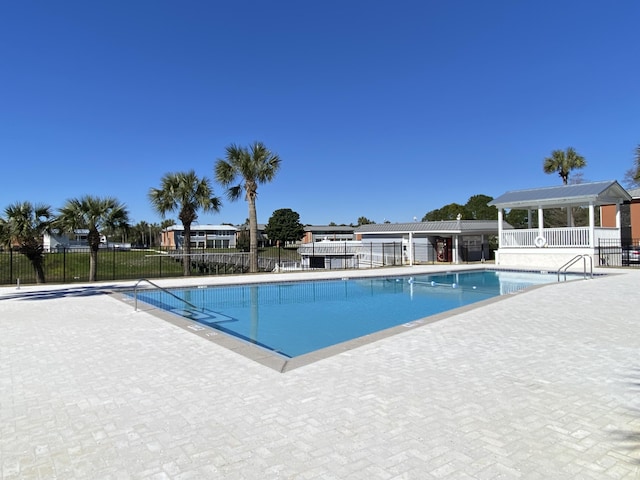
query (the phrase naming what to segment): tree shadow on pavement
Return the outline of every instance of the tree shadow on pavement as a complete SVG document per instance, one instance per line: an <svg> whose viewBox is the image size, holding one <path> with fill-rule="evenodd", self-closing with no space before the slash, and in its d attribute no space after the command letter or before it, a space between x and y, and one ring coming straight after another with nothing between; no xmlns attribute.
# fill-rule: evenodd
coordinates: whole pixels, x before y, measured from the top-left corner
<svg viewBox="0 0 640 480"><path fill-rule="evenodd" d="M108 294L118 291L123 291L132 290L133 286L126 286L114 284L101 284L97 285L85 286L87 285L32 291L26 291L18 289L11 293L0 294L0 300L8 300L12 299L23 300L42 300L57 299L67 297L81 297Z"/></svg>
<svg viewBox="0 0 640 480"><path fill-rule="evenodd" d="M640 465L640 406L628 406L628 415L632 416L635 420L633 423L638 425L637 429L617 430L613 430L611 433L614 439L618 444L626 453L630 457L629 460L636 465ZM632 371L631 377L626 380L626 387L635 394L637 404L640 405L640 368L637 368Z"/></svg>

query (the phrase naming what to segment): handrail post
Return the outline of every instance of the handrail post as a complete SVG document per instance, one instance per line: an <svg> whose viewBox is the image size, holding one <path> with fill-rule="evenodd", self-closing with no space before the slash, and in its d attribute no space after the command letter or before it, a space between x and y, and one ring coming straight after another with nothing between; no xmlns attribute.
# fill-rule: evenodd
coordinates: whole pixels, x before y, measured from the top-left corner
<svg viewBox="0 0 640 480"><path fill-rule="evenodd" d="M158 289L179 300L193 308L197 310L200 309L196 305L184 299L179 297L168 290L156 284L145 278L143 278L138 280L134 286L134 308L137 312L137 306L138 300L137 295L138 285L142 282L146 282Z"/></svg>
<svg viewBox="0 0 640 480"><path fill-rule="evenodd" d="M560 274L564 272L564 278L566 282L566 275L569 267L570 267L574 264L581 259L583 260L583 274L585 279L587 278L586 267L586 257L590 258L589 259L590 269L590 278L593 278L593 261L590 255L586 254L580 254L582 255L577 255L570 260L559 268L557 272L557 281L560 282Z"/></svg>

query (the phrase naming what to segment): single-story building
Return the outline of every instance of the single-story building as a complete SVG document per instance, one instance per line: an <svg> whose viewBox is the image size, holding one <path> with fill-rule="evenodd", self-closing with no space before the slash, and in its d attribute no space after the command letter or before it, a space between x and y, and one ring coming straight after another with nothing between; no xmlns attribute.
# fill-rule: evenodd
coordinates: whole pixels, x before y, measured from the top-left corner
<svg viewBox="0 0 640 480"><path fill-rule="evenodd" d="M88 237L89 231L88 229L76 229L72 234L52 233L45 233L43 236L43 246L45 252L56 252L64 250L83 251L89 249ZM107 237L101 234L100 241L100 246L103 248L107 247Z"/></svg>
<svg viewBox="0 0 640 480"><path fill-rule="evenodd" d="M455 220L429 221L425 222L370 224L358 227L355 232L357 239L361 240L363 244L381 244L395 242L401 242L403 246L403 263L413 264L418 263L443 262L457 263L489 260L491 256L490 239L498 234L498 220L467 220L459 218ZM512 228L509 224L504 228Z"/></svg>
<svg viewBox="0 0 640 480"><path fill-rule="evenodd" d="M491 256L491 240L498 235L498 220L460 220L425 222L369 224L360 226L354 229L355 240L338 242L325 240L300 245L298 252L301 256L303 268L368 268L385 265L410 265L422 263L457 263L489 260Z"/></svg>

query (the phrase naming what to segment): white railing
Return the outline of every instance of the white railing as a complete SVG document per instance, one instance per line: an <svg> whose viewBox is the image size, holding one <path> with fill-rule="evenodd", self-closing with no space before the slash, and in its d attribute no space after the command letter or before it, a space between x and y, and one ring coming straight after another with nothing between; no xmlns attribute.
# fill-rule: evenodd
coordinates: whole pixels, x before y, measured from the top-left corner
<svg viewBox="0 0 640 480"><path fill-rule="evenodd" d="M317 242L311 243L301 244L298 249L298 253L301 255L351 255L358 254L362 248L361 242L355 242L351 244L346 242Z"/></svg>
<svg viewBox="0 0 640 480"><path fill-rule="evenodd" d="M370 253L364 249L358 254L358 264L360 268L364 268L369 267L369 268L380 267L387 265L392 265L401 264L402 260L399 256L392 253L388 254L374 253Z"/></svg>
<svg viewBox="0 0 640 480"><path fill-rule="evenodd" d="M544 228L541 236L545 239L547 247L555 248L578 247L593 248L598 245L600 240L606 240L609 242L620 239L620 231L616 228L608 228L598 227L594 229L594 245L590 245L589 238L589 227L566 227L562 228ZM503 230L499 248L535 248L536 245L535 240L540 234L539 229L516 229L512 230Z"/></svg>

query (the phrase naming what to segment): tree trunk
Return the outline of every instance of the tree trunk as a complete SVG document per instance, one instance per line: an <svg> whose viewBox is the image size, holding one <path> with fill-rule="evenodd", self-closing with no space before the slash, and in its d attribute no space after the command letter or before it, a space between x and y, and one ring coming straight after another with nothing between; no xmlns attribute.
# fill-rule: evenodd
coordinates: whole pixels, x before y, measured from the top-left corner
<svg viewBox="0 0 640 480"><path fill-rule="evenodd" d="M42 259L41 257L37 259L36 259L32 262L34 269L36 277L36 282L37 284L41 284L45 283L45 277Z"/></svg>
<svg viewBox="0 0 640 480"><path fill-rule="evenodd" d="M97 277L97 261L98 253L100 242L100 235L97 229L93 228L89 231L87 240L89 244L90 250L90 258L89 281L91 282L96 281Z"/></svg>
<svg viewBox="0 0 640 480"><path fill-rule="evenodd" d="M30 262L34 270L37 284L45 283L45 277L43 265L43 249L42 245L34 242L28 242L21 245L18 250L22 254L26 256Z"/></svg>
<svg viewBox="0 0 640 480"><path fill-rule="evenodd" d="M98 247L90 246L90 262L89 277L89 281L92 282L96 281L97 275L97 265Z"/></svg>
<svg viewBox="0 0 640 480"><path fill-rule="evenodd" d="M191 235L191 223L183 224L184 227L183 234L183 250L184 254L182 258L183 258L183 276L191 276L191 244L190 239Z"/></svg>
<svg viewBox="0 0 640 480"><path fill-rule="evenodd" d="M255 196L250 195L248 199L249 211L250 246L249 261L250 273L258 273L258 241L257 237L258 233L257 224L257 216L255 202Z"/></svg>

